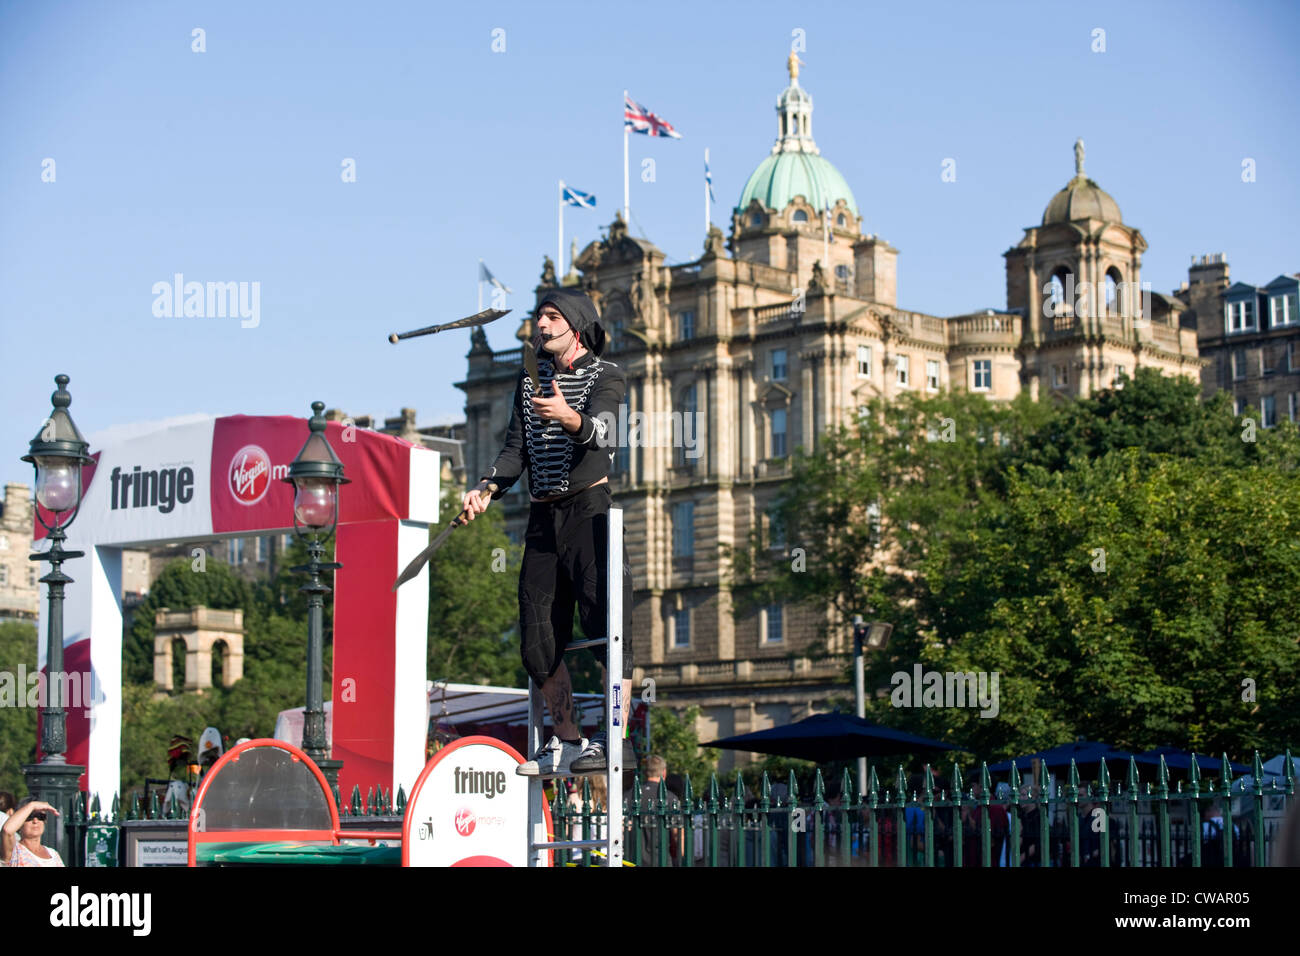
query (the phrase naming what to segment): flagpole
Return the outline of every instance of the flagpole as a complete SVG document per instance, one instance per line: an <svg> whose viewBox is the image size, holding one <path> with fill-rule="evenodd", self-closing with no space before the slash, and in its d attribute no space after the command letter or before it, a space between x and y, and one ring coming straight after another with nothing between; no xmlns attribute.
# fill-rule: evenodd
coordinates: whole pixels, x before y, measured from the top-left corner
<svg viewBox="0 0 1300 956"><path fill-rule="evenodd" d="M705 226L706 241L708 236L711 223L710 219L709 186L708 175L709 149L706 147L704 151L706 174L704 186Z"/></svg>
<svg viewBox="0 0 1300 956"><path fill-rule="evenodd" d="M823 255L823 267L824 273L830 271L829 255L830 208L828 200L824 199L823 220L823 244L824 248ZM827 281L832 283L830 286L833 290L833 282L829 279Z"/></svg>
<svg viewBox="0 0 1300 956"><path fill-rule="evenodd" d="M556 265L558 281L563 284L564 269L563 256L563 227L564 189L564 180L559 180L559 189L558 219L557 240L557 254Z"/></svg>
<svg viewBox="0 0 1300 956"><path fill-rule="evenodd" d="M623 126L623 191L624 195L623 216L625 224L630 221L629 210L629 175L628 168L629 164L628 155L629 148L628 137L628 126L626 116L626 106L628 94L624 89L624 102L623 106L625 114Z"/></svg>

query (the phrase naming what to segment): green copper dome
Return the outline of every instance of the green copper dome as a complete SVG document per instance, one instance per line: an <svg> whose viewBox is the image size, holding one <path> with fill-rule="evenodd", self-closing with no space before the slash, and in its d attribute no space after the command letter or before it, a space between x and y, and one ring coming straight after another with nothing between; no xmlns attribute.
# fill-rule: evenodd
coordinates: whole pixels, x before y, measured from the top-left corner
<svg viewBox="0 0 1300 956"><path fill-rule="evenodd" d="M803 195L816 210L823 210L827 200L833 208L838 199L844 199L855 217L859 214L854 196L845 179L831 163L820 155L801 152L782 152L768 156L751 175L741 195L739 206L743 211L755 197L767 208L782 210L797 195Z"/></svg>
<svg viewBox="0 0 1300 956"><path fill-rule="evenodd" d="M741 195L738 208L742 212L755 198L765 207L781 212L795 196L803 195L819 215L828 203L833 208L840 199L844 200L855 218L860 214L852 192L844 178L830 162L821 156L812 135L812 96L798 84L800 62L795 52L790 52L787 64L791 82L777 98L778 136L770 154L751 175Z"/></svg>

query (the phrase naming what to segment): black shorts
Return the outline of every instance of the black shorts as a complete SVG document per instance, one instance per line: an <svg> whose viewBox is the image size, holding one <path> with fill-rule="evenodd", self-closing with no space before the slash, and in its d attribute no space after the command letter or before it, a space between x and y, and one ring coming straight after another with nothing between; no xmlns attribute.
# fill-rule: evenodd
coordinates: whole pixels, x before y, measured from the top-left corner
<svg viewBox="0 0 1300 956"><path fill-rule="evenodd" d="M518 587L522 662L533 680L540 685L556 672L572 636L575 603L583 631L588 638L606 637L606 620L608 513L613 496L608 483L595 485L557 502L532 502ZM624 544L623 565L623 677L632 676L631 629L632 587L630 568ZM600 660L605 661L604 645L592 649Z"/></svg>

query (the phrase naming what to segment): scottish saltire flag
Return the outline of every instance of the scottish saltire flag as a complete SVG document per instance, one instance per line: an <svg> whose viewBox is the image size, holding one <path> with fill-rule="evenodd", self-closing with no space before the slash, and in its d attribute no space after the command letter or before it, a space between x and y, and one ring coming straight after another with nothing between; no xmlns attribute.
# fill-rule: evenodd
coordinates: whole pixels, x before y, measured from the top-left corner
<svg viewBox="0 0 1300 956"><path fill-rule="evenodd" d="M705 161L705 177L710 201L716 202L714 194L710 169L707 159Z"/></svg>
<svg viewBox="0 0 1300 956"><path fill-rule="evenodd" d="M484 263L482 259L478 260L480 265L479 274L480 281L486 281L495 287L507 293L512 293L512 290L496 279Z"/></svg>
<svg viewBox="0 0 1300 956"><path fill-rule="evenodd" d="M666 121L658 117L625 95L625 127L634 132L654 136L666 136L674 138L682 138L680 134Z"/></svg>
<svg viewBox="0 0 1300 956"><path fill-rule="evenodd" d="M567 185L563 186L563 199L566 204L587 208L594 208L596 205L596 197L592 194L577 190Z"/></svg>

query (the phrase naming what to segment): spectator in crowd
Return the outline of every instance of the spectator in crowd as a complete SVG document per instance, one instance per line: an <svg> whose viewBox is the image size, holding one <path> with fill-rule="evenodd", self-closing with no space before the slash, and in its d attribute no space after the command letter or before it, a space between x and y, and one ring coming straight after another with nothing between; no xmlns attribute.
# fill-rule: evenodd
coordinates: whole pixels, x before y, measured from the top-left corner
<svg viewBox="0 0 1300 956"><path fill-rule="evenodd" d="M1222 803L1216 799L1204 809L1202 816L1202 847L1201 866L1206 867L1224 867L1226 860L1223 847L1224 825ZM1240 826L1234 822L1232 837L1235 851L1241 835ZM1234 862L1240 865L1244 863L1248 865L1248 861L1238 861L1234 855Z"/></svg>
<svg viewBox="0 0 1300 956"><path fill-rule="evenodd" d="M982 846L983 810L979 803L985 793L981 783L975 782L972 791L972 803L964 804L962 809L963 835L963 867L983 866ZM1009 825L1009 816L1005 807L991 801L987 808L990 834L990 860L992 866L1001 866Z"/></svg>
<svg viewBox="0 0 1300 956"><path fill-rule="evenodd" d="M1284 820L1282 829L1276 845L1273 850L1272 866L1300 867L1300 802L1293 802Z"/></svg>
<svg viewBox="0 0 1300 956"><path fill-rule="evenodd" d="M42 845L41 838L45 831L48 812L58 815L58 811L49 804L29 796L19 803L18 807L10 814L0 830L0 856L9 867L61 867L65 865L56 851Z"/></svg>
<svg viewBox="0 0 1300 956"><path fill-rule="evenodd" d="M7 791L0 791L0 814L4 814L0 820L0 824L12 814L16 802L13 794Z"/></svg>
<svg viewBox="0 0 1300 956"><path fill-rule="evenodd" d="M667 840L670 867L679 865L680 853L680 835L673 824L680 819L681 801L679 795L667 787L667 762L659 755L650 755L645 758L644 767L646 778L641 787L640 798L641 824L639 828L641 852L641 866L658 866L660 837ZM665 786L666 830L661 829L657 812L659 808L659 789L661 780ZM625 795L625 806L631 809L632 795L630 789Z"/></svg>
<svg viewBox="0 0 1300 956"><path fill-rule="evenodd" d="M607 777L596 774L574 779L574 785L570 791L568 801L571 825L571 839L606 839L606 827L604 815L608 808L608 788ZM589 836L583 837L583 780L590 781L590 800L588 811L590 815ZM582 863L584 852L583 848L573 848L571 855L574 862ZM599 861L599 856L592 859Z"/></svg>

